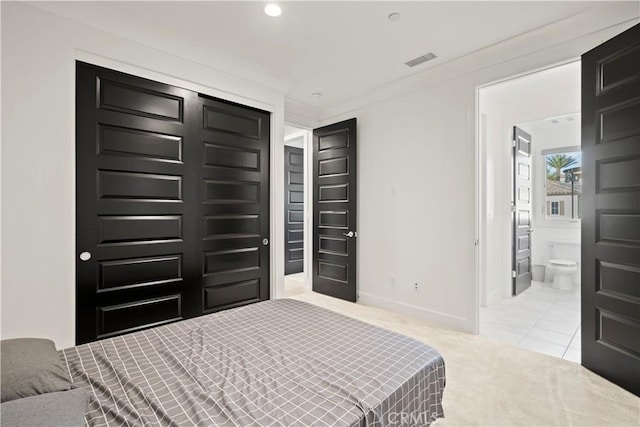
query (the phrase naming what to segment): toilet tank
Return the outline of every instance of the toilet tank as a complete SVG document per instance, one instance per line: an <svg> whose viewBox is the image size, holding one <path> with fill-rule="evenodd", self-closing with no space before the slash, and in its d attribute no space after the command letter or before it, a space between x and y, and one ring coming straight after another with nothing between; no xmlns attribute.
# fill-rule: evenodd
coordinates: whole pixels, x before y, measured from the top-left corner
<svg viewBox="0 0 640 427"><path fill-rule="evenodd" d="M580 263L580 242L560 241L551 241L551 259L561 259L574 261Z"/></svg>

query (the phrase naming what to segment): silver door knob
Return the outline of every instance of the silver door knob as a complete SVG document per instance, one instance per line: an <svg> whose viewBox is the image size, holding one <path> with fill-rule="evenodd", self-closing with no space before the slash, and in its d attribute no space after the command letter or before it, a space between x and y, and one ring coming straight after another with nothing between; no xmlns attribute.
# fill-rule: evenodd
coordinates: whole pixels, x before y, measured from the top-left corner
<svg viewBox="0 0 640 427"><path fill-rule="evenodd" d="M345 236L350 238L354 237L355 233L352 231L347 232L349 233L342 233L344 237Z"/></svg>
<svg viewBox="0 0 640 427"><path fill-rule="evenodd" d="M265 237L262 241L263 245L265 245L265 246L269 244L269 240L266 238Z"/></svg>
<svg viewBox="0 0 640 427"><path fill-rule="evenodd" d="M85 262L91 259L92 256L90 252L84 251L86 252L82 252L79 256L80 260Z"/></svg>

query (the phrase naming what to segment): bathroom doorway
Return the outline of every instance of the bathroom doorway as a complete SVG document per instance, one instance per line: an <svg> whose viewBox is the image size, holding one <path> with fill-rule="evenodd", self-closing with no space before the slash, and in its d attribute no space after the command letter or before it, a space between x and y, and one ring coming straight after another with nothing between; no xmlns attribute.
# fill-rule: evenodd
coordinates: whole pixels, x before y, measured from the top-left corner
<svg viewBox="0 0 640 427"><path fill-rule="evenodd" d="M480 334L513 345L580 363L580 287L579 283L580 239L580 62L572 62L484 87L479 89L480 220L483 224L480 237ZM517 135L525 135L529 145L523 152L517 150Z"/></svg>

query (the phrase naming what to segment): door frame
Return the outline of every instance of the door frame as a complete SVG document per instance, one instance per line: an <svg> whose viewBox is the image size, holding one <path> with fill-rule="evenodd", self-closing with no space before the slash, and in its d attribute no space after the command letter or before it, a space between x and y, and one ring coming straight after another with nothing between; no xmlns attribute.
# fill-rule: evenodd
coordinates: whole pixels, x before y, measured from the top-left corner
<svg viewBox="0 0 640 427"><path fill-rule="evenodd" d="M474 190L475 196L475 268L476 274L474 290L474 311L472 319L472 332L477 335L480 333L480 306L483 293L487 285L486 280L488 259L486 255L488 251L487 244L487 208L486 204L487 188L486 178L487 174L487 140L483 137L484 129L484 121L480 108L480 93L482 89L487 88L493 85L510 81L582 60L578 55L565 60L485 83L475 87L475 110L474 114L475 128L474 132L475 138L475 153L474 157L475 173L475 186ZM531 120L542 119L546 117L532 117ZM508 277L509 289L511 286L511 276ZM505 249L508 254L511 250L511 246ZM511 123L512 127L518 123Z"/></svg>
<svg viewBox="0 0 640 427"><path fill-rule="evenodd" d="M69 124L70 130L70 143L75 147L76 136L75 127L77 118L75 110L76 90L75 62L79 61L125 73L190 90L199 93L270 112L270 231L270 299L282 298L284 290L284 241L282 237L284 233L284 176L284 144L278 142L283 141L284 127L284 101L271 103L260 101L217 88L182 79L162 72L109 58L89 52L76 49L71 56L72 72L70 77L74 90L68 107L72 113L73 122ZM77 252L76 241L76 231L74 226L69 269L74 272L74 284L77 280L76 273ZM76 207L74 196L72 208L74 225L76 221ZM76 179L75 172L72 183L75 195ZM76 319L73 315L73 331L75 331ZM72 162L75 171L75 155ZM75 289L73 296L75 300Z"/></svg>

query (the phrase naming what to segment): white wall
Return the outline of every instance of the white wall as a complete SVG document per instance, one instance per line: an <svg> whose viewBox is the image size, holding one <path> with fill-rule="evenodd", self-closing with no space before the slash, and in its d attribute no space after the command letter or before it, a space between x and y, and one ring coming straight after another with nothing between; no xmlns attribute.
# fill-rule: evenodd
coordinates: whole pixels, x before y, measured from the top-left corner
<svg viewBox="0 0 640 427"><path fill-rule="evenodd" d="M283 141L284 97L282 93L258 83L236 77L206 66L87 27L20 3L2 2L2 118L2 332L2 338L22 336L43 336L54 340L59 348L74 345L75 325L75 112L75 59L80 59L264 109L272 112L272 141ZM272 174L272 235L283 235L283 173L283 144L272 144L271 166L276 172ZM272 289L276 296L282 291L283 263L282 239L272 239Z"/></svg>
<svg viewBox="0 0 640 427"><path fill-rule="evenodd" d="M481 283L485 283L485 288L481 290L481 306L488 306L505 296L504 287L505 277L509 278L511 274L511 256L505 256L505 248L510 248L512 236L511 229L511 213L509 209L511 189L511 128L505 125L505 106L490 95L483 91L480 96L479 103L480 112L486 117L486 141L480 140L482 173L485 177L482 188L486 188L486 195L480 199L484 205L480 209L481 220L486 221L486 227L480 241L490 241L496 243L487 245L481 264Z"/></svg>
<svg viewBox="0 0 640 427"><path fill-rule="evenodd" d="M475 87L481 75L471 75L419 90L324 120L323 125L352 117L358 119L358 296L361 303L395 310L458 329L473 330L473 314L476 303L475 258L475 172L474 143ZM414 283L418 283L418 291L414 290Z"/></svg>
<svg viewBox="0 0 640 427"><path fill-rule="evenodd" d="M358 204L358 295L361 303L392 309L458 329L477 333L479 297L475 243L478 233L476 218L476 90L483 85L574 58L629 26L620 27L612 27L564 42L559 41L551 47L441 82L432 84L421 82L406 94L380 100L366 106L355 105L322 120L322 125L353 117L358 118ZM545 97L544 102L527 99L511 110L505 107L505 121L513 123L544 117L549 113L549 100ZM509 209L509 199L502 205L502 191L495 190L496 216L500 206ZM509 252L501 252L497 246L494 251L508 258ZM546 107L540 117L534 113L541 107ZM544 92L553 94L554 88L547 88ZM478 197L487 198L485 189ZM508 276L502 287L510 283ZM417 281L420 290L413 290Z"/></svg>

